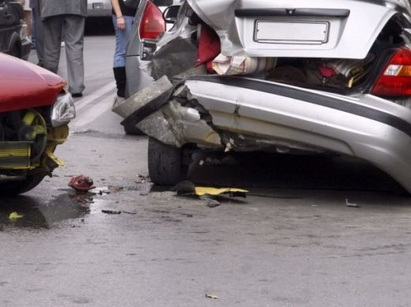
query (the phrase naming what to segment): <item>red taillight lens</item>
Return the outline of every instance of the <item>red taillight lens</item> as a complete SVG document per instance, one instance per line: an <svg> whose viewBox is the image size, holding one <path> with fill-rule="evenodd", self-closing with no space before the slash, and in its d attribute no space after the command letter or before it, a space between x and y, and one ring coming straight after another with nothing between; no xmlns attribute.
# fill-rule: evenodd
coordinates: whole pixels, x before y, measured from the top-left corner
<svg viewBox="0 0 411 307"><path fill-rule="evenodd" d="M411 49L407 47L403 47L396 51L383 71L383 72L377 81L376 84L372 90L372 94L380 96L411 96Z"/></svg>
<svg viewBox="0 0 411 307"><path fill-rule="evenodd" d="M162 13L160 9L150 1L148 1L141 21L140 26L140 39L156 39L165 32L166 28L166 24Z"/></svg>

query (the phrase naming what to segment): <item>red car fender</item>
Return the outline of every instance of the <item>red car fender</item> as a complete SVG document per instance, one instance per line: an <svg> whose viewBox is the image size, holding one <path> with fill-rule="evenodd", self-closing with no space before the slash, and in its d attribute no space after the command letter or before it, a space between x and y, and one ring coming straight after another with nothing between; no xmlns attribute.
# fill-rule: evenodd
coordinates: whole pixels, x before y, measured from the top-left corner
<svg viewBox="0 0 411 307"><path fill-rule="evenodd" d="M0 53L0 112L11 111L43 106L52 105L56 100L58 95L66 85L66 81L59 76L45 69L26 61L4 54Z"/></svg>

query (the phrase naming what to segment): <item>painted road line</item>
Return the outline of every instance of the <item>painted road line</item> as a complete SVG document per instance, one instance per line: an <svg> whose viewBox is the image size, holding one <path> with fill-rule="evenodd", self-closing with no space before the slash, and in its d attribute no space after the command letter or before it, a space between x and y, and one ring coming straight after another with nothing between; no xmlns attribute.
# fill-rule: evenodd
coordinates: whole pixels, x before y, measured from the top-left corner
<svg viewBox="0 0 411 307"><path fill-rule="evenodd" d="M113 81L96 91L88 95L80 100L76 101L75 102L76 111L78 111L82 109L91 103L115 89L115 81ZM114 96L110 98L113 100Z"/></svg>
<svg viewBox="0 0 411 307"><path fill-rule="evenodd" d="M94 121L98 118L104 113L111 109L114 101L115 91L115 82L111 82L97 91L94 92L88 95L84 98L75 102L77 117L69 124L73 128L79 128L87 125ZM106 95L111 92L113 94Z"/></svg>
<svg viewBox="0 0 411 307"><path fill-rule="evenodd" d="M71 122L70 126L74 128L79 128L87 125L91 123L97 119L103 114L109 110L111 110L113 103L113 97L109 96L108 96L99 100L96 104L92 106L88 109L84 109L82 113L77 115L76 119Z"/></svg>

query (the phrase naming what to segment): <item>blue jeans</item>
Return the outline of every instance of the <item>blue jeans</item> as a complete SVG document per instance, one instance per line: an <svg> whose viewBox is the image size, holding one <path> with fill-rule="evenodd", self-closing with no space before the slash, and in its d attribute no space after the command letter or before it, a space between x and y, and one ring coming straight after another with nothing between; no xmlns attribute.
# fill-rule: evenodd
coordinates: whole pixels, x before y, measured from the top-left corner
<svg viewBox="0 0 411 307"><path fill-rule="evenodd" d="M125 29L121 30L117 28L117 19L114 14L112 17L115 33L116 43L114 57L113 67L125 67L126 47L131 34L133 30L134 22L134 16L124 16L125 22Z"/></svg>

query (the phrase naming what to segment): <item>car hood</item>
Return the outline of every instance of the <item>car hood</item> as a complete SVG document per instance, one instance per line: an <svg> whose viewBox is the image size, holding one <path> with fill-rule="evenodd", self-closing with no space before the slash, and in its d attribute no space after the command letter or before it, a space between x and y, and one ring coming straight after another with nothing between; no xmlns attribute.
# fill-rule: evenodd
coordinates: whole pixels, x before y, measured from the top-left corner
<svg viewBox="0 0 411 307"><path fill-rule="evenodd" d="M52 105L66 84L65 80L59 76L49 71L31 63L4 54L0 54L0 61L1 65L0 74L0 112L10 111L48 105Z"/></svg>

